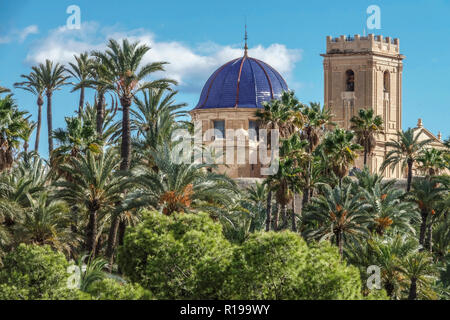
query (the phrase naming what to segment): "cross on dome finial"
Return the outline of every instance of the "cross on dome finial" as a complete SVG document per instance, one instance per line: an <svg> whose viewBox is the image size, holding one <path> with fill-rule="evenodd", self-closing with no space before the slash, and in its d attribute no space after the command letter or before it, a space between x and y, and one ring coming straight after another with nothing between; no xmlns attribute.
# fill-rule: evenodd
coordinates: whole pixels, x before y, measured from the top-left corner
<svg viewBox="0 0 450 320"><path fill-rule="evenodd" d="M248 52L248 47L247 42L248 38L247 31L247 26L245 23L245 35L244 39L245 41L244 52L244 56L247 56Z"/></svg>

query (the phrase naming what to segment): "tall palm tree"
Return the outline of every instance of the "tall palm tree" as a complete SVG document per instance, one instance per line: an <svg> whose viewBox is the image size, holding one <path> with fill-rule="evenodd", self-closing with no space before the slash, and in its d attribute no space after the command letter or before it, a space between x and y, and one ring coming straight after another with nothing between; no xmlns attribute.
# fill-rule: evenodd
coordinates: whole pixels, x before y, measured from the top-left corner
<svg viewBox="0 0 450 320"><path fill-rule="evenodd" d="M14 150L18 148L20 144L20 138L24 136L24 131L28 130L29 124L25 115L28 113L24 111L19 111L15 102L11 96L7 96L0 100L0 172L11 167L14 160Z"/></svg>
<svg viewBox="0 0 450 320"><path fill-rule="evenodd" d="M375 148L376 144L376 140L374 135L379 133L383 133L383 121L380 115L375 116L373 109L360 109L358 115L354 116L350 119L351 124L351 128L355 133L357 138L356 142L363 146L364 150L364 166L368 165L367 164L367 159L368 155L372 153Z"/></svg>
<svg viewBox="0 0 450 320"><path fill-rule="evenodd" d="M432 224L433 220L432 217L436 212L438 204L444 197L448 189L444 186L439 185L438 182L437 177L432 177L430 178L421 178L413 182L411 193L407 195L407 199L417 203L418 207L419 207L422 221L420 226L419 243L430 251L432 248L431 240ZM425 236L428 228L430 243L425 243Z"/></svg>
<svg viewBox="0 0 450 320"><path fill-rule="evenodd" d="M255 116L259 119L262 128L269 130L278 130L280 138L287 138L299 129L303 125L304 119L301 110L302 105L295 96L294 91L286 91L282 93L281 99L271 101L263 104L263 109L259 110L259 109L255 112ZM271 216L272 206L272 189L269 183L267 184L269 191L267 195L267 206L266 211L267 215L266 224L266 231L270 230L272 220ZM270 135L267 143L270 145Z"/></svg>
<svg viewBox="0 0 450 320"><path fill-rule="evenodd" d="M108 45L108 49L104 52L93 51L92 55L99 58L113 78L109 80L115 92L119 98L122 108L122 127L121 156L122 160L121 169L125 171L129 169L131 157L131 139L130 116L130 107L137 92L150 88L167 87L171 84L176 84L175 80L161 79L145 82L144 79L153 73L159 71L164 71L164 66L165 62L154 62L142 66L142 62L144 55L151 49L145 45L139 45L139 42L130 43L127 39L123 39L122 44L119 44L116 40L110 39Z"/></svg>
<svg viewBox="0 0 450 320"><path fill-rule="evenodd" d="M305 233L306 237L324 240L333 239L338 247L340 255L343 255L344 244L348 242L351 238L366 237L368 233L367 225L369 221L368 220L366 211L369 205L361 200L360 196L352 194L352 187L350 184L343 187L337 186L333 189L328 185L324 184L322 194L318 197L312 198L311 202L304 213L305 222L312 224Z"/></svg>
<svg viewBox="0 0 450 320"><path fill-rule="evenodd" d="M92 79L92 75L91 70L93 62L88 53L84 52L79 55L74 55L75 63L70 62L69 65L72 68L66 68L67 72L79 82L77 84L73 83L75 86L72 90L72 92L80 90L79 107L78 112L80 115L84 107L85 92L85 88L87 87L86 81Z"/></svg>
<svg viewBox="0 0 450 320"><path fill-rule="evenodd" d="M178 104L173 100L178 91L171 91L164 89L148 89L143 92L143 100L135 97L136 110L131 110L132 119L131 120L131 131L137 131L136 139L133 142L133 149L137 151L133 156L135 162L139 161L145 157L148 163L152 163L151 157L148 153L149 150L156 150L157 146L164 144L171 144L172 133L184 123L178 123L177 119L186 115L185 111L181 109L187 105L183 103Z"/></svg>
<svg viewBox="0 0 450 320"><path fill-rule="evenodd" d="M299 180L300 180L299 174L301 170L300 168L294 166L294 160L290 158L285 159L281 159L279 163L279 167L277 172L266 179L268 184L274 193L277 202L281 210L281 217L283 220L283 224L279 226L279 212L277 211L273 223L274 230L277 231L282 228L286 228L288 219L287 212L287 206L293 199L295 190L295 186L300 184Z"/></svg>
<svg viewBox="0 0 450 320"><path fill-rule="evenodd" d="M334 124L331 121L332 115L329 109L321 107L319 103L310 103L310 106L305 106L302 110L305 120L302 132L302 138L308 141L308 151L311 157L319 144L321 135L324 131L326 126ZM311 183L313 167L312 158L308 162L305 183L305 187L303 191L303 198L302 205L305 206L310 201L311 187L312 189Z"/></svg>
<svg viewBox="0 0 450 320"><path fill-rule="evenodd" d="M51 61L47 59L45 62L33 67L32 68L37 77L43 84L45 88L45 92L47 99L47 121L48 131L49 157L53 150L53 140L52 136L53 132L52 111L52 98L54 91L61 89L61 87L68 84L67 79L71 78L65 75L66 70L62 64L56 63L55 64Z"/></svg>
<svg viewBox="0 0 450 320"><path fill-rule="evenodd" d="M328 132L322 143L323 151L332 170L340 180L348 174L351 164L352 166L358 156L358 152L363 148L358 144L353 143L354 133L340 128L336 128L334 131Z"/></svg>
<svg viewBox="0 0 450 320"><path fill-rule="evenodd" d="M25 79L25 81L16 83L13 85L16 87L28 91L37 96L38 116L36 130L35 151L38 152L40 137L41 128L42 120L42 106L44 103L43 96L45 89L44 84L42 80L35 72L32 72L28 75L21 75L21 77Z"/></svg>
<svg viewBox="0 0 450 320"><path fill-rule="evenodd" d="M428 148L423 150L417 159L418 165L418 170L421 171L430 176L434 176L439 174L442 170L449 169L449 164L446 160L444 151L433 148Z"/></svg>
<svg viewBox="0 0 450 320"><path fill-rule="evenodd" d="M392 166L392 171L395 171L395 166L401 163L402 170L408 167L407 182L407 192L410 192L413 173L413 167L424 147L432 141L430 139L419 141L419 133L415 134L414 129L410 128L402 132L397 132L397 139L393 139L385 144L389 151L387 154L385 159L381 166L381 170L385 170L388 166Z"/></svg>
<svg viewBox="0 0 450 320"><path fill-rule="evenodd" d="M57 190L56 194L58 198L65 199L69 204L81 206L88 211L89 215L86 236L86 248L91 255L94 256L97 248L99 215L113 210L117 202L122 200L123 177L119 176L114 172L118 169L120 160L112 148L107 151L96 155L89 151L85 154L73 159L71 163L62 165L61 168L70 175L71 181L57 181L55 184Z"/></svg>

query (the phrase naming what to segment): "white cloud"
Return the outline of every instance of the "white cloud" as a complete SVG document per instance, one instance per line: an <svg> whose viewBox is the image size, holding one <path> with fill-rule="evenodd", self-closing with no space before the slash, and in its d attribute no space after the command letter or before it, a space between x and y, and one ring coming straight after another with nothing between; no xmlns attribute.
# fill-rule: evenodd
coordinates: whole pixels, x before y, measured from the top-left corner
<svg viewBox="0 0 450 320"><path fill-rule="evenodd" d="M39 27L35 25L31 25L25 28L21 31L18 34L20 42L23 42L28 36L32 34L36 34L39 32L38 28Z"/></svg>
<svg viewBox="0 0 450 320"><path fill-rule="evenodd" d="M30 25L21 30L14 30L10 31L7 35L0 37L0 44L4 44L14 42L12 41L17 41L21 43L24 42L29 35L39 33L39 31L38 26L34 25Z"/></svg>
<svg viewBox="0 0 450 320"><path fill-rule="evenodd" d="M138 29L125 32L121 31L116 31L111 28L100 28L98 24L93 22L83 23L80 30L70 30L63 27L50 31L48 36L36 43L27 56L26 61L30 63L37 63L49 59L63 63L73 60L73 55L85 51L105 49L107 40L111 38L119 40L126 37L133 41L139 41L148 45L151 49L144 58L145 63L156 61L167 61L165 76L177 80L184 91L198 92L201 88L209 75L217 68L232 59L243 55L243 49L232 46L222 46L212 42L202 43L192 47L178 41L159 41L153 33L144 29ZM288 49L285 45L274 43L267 47L259 45L249 49L249 55L264 61L272 66L288 79L297 62L301 59L301 50L295 49Z"/></svg>

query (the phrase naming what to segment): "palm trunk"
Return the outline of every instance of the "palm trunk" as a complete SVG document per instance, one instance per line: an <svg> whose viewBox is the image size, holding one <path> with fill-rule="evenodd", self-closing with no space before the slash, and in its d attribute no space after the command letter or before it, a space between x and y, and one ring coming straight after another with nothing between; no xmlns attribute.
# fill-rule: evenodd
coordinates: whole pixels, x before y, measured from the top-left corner
<svg viewBox="0 0 450 320"><path fill-rule="evenodd" d="M364 167L366 167L367 163L367 154L368 156L367 147L367 141L366 143L366 147L364 149Z"/></svg>
<svg viewBox="0 0 450 320"><path fill-rule="evenodd" d="M427 235L425 241L424 246L431 254L432 250L432 223L431 220L427 227Z"/></svg>
<svg viewBox="0 0 450 320"><path fill-rule="evenodd" d="M38 103L38 115L36 131L35 150L37 152L38 152L39 146L40 134L41 130L42 116L42 109L43 101L41 95L40 97L39 95L37 105Z"/></svg>
<svg viewBox="0 0 450 320"><path fill-rule="evenodd" d="M122 161L120 167L121 170L126 171L128 170L130 165L131 151L131 143L130 120L130 114L131 98L123 97L121 99L121 103L123 111L122 126L121 154Z"/></svg>
<svg viewBox="0 0 450 320"><path fill-rule="evenodd" d="M78 113L79 111L79 115L81 118L81 114L83 110L84 106L85 90L85 88L83 87L80 88L80 93L79 108Z"/></svg>
<svg viewBox="0 0 450 320"><path fill-rule="evenodd" d="M417 279L413 277L411 280L410 288L409 293L408 300L415 300L417 297Z"/></svg>
<svg viewBox="0 0 450 320"><path fill-rule="evenodd" d="M297 232L296 219L296 200L295 193L292 202L292 207L291 222L292 226L291 227L293 232Z"/></svg>
<svg viewBox="0 0 450 320"><path fill-rule="evenodd" d="M88 252L92 255L92 259L95 255L96 242L97 230L97 212L96 210L92 210L89 214L89 221L87 233L87 248Z"/></svg>
<svg viewBox="0 0 450 320"><path fill-rule="evenodd" d="M428 213L427 212L425 209L422 209L421 212L421 217L422 219L420 229L419 240L419 244L423 246L424 246L424 242L426 230Z"/></svg>
<svg viewBox="0 0 450 320"><path fill-rule="evenodd" d="M282 225L280 229L286 229L286 228L288 224L288 220L287 205L285 204L284 203L281 207Z"/></svg>
<svg viewBox="0 0 450 320"><path fill-rule="evenodd" d="M405 191L409 192L411 188L412 177L413 173L412 172L413 161L410 159L409 158L407 162L408 166L408 170L407 183L407 190Z"/></svg>
<svg viewBox="0 0 450 320"><path fill-rule="evenodd" d="M47 116L48 136L48 141L49 157L50 157L53 150L53 140L52 133L53 135L52 120L52 92L50 91L48 91L46 95L47 95Z"/></svg>
<svg viewBox="0 0 450 320"><path fill-rule="evenodd" d="M308 162L306 178L306 186L303 191L303 193L302 208L303 208L309 203L310 199L310 187L309 189L311 179L312 171L311 161L309 160Z"/></svg>
<svg viewBox="0 0 450 320"><path fill-rule="evenodd" d="M119 224L118 231L118 243L119 245L123 245L124 238L126 226L126 224L124 220L121 220Z"/></svg>
<svg viewBox="0 0 450 320"><path fill-rule="evenodd" d="M270 231L271 223L272 218L271 220L272 203L272 192L270 189L267 196L266 216L266 232Z"/></svg>
<svg viewBox="0 0 450 320"><path fill-rule="evenodd" d="M280 209L278 205L277 205L275 213L274 224L273 229L274 227L274 231L278 231L279 217L280 213Z"/></svg>
<svg viewBox="0 0 450 320"><path fill-rule="evenodd" d="M343 246L342 235L341 231L337 231L335 234L336 238L336 245L338 246L339 250L340 257L343 258Z"/></svg>
<svg viewBox="0 0 450 320"><path fill-rule="evenodd" d="M110 231L109 229L108 243L106 251L106 255L108 259L109 263L109 269L111 272L113 261L114 263L114 252L116 244L116 241L119 224L119 219L118 215L114 215L113 219L111 222Z"/></svg>
<svg viewBox="0 0 450 320"><path fill-rule="evenodd" d="M102 134L104 118L104 107L103 109L104 101L104 95L103 93L99 93L99 96L98 101L96 107L96 112L97 110L96 117L96 129L97 133L101 138Z"/></svg>

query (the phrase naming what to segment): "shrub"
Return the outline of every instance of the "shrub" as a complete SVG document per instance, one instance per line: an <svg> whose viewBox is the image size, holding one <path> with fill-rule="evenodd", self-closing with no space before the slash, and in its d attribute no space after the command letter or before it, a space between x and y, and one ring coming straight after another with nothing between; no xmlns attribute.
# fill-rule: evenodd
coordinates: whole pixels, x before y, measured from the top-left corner
<svg viewBox="0 0 450 320"><path fill-rule="evenodd" d="M144 289L138 284L120 282L110 278L109 278L94 282L89 288L88 292L92 295L93 299L104 300L148 300L152 299L152 295L149 291Z"/></svg>
<svg viewBox="0 0 450 320"><path fill-rule="evenodd" d="M3 261L3 268L0 269L0 298L5 299L28 299L32 300L41 299L55 299L59 297L64 290L67 290L67 281L68 275L67 271L68 263L62 253L55 252L48 246L41 246L20 244L15 250L6 255Z"/></svg>
<svg viewBox="0 0 450 320"><path fill-rule="evenodd" d="M233 299L361 299L361 283L358 270L353 267L349 267L341 261L337 250L328 243L316 244L309 248L305 242L295 233L287 231L281 233L267 232L260 232L251 235L249 239L234 251L233 260L229 268L229 277L225 284L224 298Z"/></svg>
<svg viewBox="0 0 450 320"><path fill-rule="evenodd" d="M157 212L145 212L142 223L135 227L127 229L123 245L119 250L118 260L121 270L134 282L138 282L145 288L154 293L158 299L210 299L219 298L232 249L229 242L223 237L221 225L213 221L206 213L192 214L174 214L169 217Z"/></svg>

